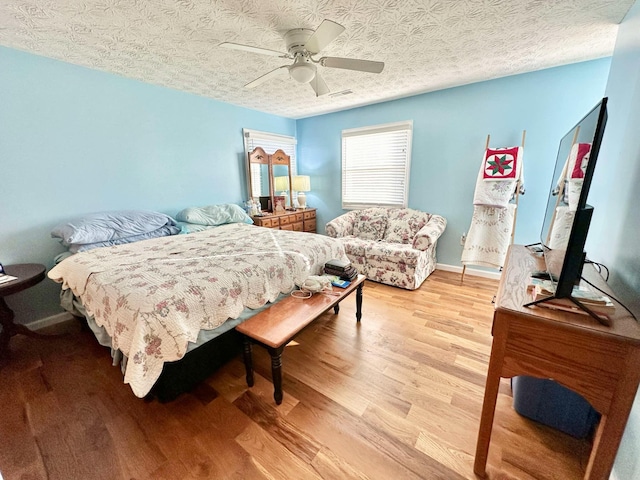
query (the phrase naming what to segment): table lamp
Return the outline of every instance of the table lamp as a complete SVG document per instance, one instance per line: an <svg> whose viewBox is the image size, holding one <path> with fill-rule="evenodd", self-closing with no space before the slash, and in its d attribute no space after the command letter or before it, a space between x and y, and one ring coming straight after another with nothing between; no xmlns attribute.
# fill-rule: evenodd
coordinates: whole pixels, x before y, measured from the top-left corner
<svg viewBox="0 0 640 480"><path fill-rule="evenodd" d="M286 196L289 189L289 177L287 176L276 176L278 177L274 177L274 189L281 192L280 195Z"/></svg>
<svg viewBox="0 0 640 480"><path fill-rule="evenodd" d="M298 202L300 208L305 209L306 207L306 197L305 192L310 191L310 177L305 175L300 175L298 176L294 176L292 180L292 190L298 192L297 198Z"/></svg>

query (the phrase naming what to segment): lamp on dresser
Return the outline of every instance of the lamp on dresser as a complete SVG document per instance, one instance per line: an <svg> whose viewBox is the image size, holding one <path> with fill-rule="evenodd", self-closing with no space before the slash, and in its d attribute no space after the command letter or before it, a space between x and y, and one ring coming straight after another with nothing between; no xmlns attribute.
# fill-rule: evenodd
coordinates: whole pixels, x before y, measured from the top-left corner
<svg viewBox="0 0 640 480"><path fill-rule="evenodd" d="M280 195L284 196L288 194L286 193L289 189L289 177L287 176L278 176L274 177L274 190L282 192L278 195Z"/></svg>
<svg viewBox="0 0 640 480"><path fill-rule="evenodd" d="M292 190L298 192L297 198L298 202L300 208L305 209L306 207L306 196L305 192L310 191L310 177L305 175L299 175L293 177L292 182Z"/></svg>

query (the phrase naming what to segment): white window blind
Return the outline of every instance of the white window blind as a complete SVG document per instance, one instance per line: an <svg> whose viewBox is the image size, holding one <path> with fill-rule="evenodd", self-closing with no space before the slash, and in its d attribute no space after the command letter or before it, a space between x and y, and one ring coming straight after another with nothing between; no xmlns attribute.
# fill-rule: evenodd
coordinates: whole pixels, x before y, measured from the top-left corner
<svg viewBox="0 0 640 480"><path fill-rule="evenodd" d="M377 206L406 207L408 202L408 193L412 132L412 121L401 122L342 131L342 207L347 210Z"/></svg>
<svg viewBox="0 0 640 480"><path fill-rule="evenodd" d="M247 129L243 129L243 133L245 152L245 161L252 150L257 147L262 147L267 154L273 154L276 150L281 149L290 156L291 166L291 176L297 175L296 152L297 139L294 137ZM251 181L254 191L251 196L256 197L260 197L260 186L269 180L262 178L260 165L252 165L251 172Z"/></svg>
<svg viewBox="0 0 640 480"><path fill-rule="evenodd" d="M244 142L245 148L245 156L256 147L262 147L267 154L273 154L276 150L281 149L291 157L291 174L295 176L297 171L296 164L296 147L297 141L295 137L288 136L252 130L247 129L243 129Z"/></svg>

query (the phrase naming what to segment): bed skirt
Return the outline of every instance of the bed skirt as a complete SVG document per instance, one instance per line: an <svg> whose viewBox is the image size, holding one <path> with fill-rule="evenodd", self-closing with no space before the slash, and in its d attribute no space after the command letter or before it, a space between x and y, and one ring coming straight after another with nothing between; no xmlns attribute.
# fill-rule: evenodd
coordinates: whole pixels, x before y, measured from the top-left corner
<svg viewBox="0 0 640 480"><path fill-rule="evenodd" d="M242 350L242 336L235 329L231 329L195 349L190 351L179 361L165 363L161 374L149 393L148 398L156 398L161 402L168 402L173 400L183 393L187 392L206 379L227 362L241 354Z"/></svg>

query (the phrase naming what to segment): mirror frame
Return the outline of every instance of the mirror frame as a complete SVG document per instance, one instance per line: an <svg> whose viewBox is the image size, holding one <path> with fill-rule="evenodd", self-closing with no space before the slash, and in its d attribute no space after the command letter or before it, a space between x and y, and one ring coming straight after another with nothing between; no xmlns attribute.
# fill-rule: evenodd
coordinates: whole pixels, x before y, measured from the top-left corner
<svg viewBox="0 0 640 480"><path fill-rule="evenodd" d="M271 205L275 205L274 200L274 180L273 167L278 165L287 166L287 173L289 180L289 189L288 200L285 204L285 208L291 209L293 208L292 197L292 180L290 156L285 153L282 149L278 149L273 154L269 155L269 168Z"/></svg>
<svg viewBox="0 0 640 480"><path fill-rule="evenodd" d="M254 199L257 201L260 199L253 196L253 190L251 170L252 164L266 165L269 185L269 196L272 202L273 200L273 189L272 191L273 183L271 177L270 155L267 154L262 147L256 147L248 154L247 163L247 177L248 195L249 199Z"/></svg>

